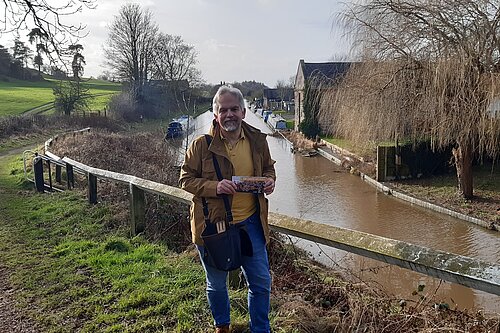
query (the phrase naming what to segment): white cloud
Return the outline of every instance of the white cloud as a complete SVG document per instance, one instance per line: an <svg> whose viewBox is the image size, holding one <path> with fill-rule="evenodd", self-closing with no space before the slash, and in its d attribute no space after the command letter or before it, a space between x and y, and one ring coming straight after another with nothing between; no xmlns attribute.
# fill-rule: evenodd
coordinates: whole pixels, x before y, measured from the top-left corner
<svg viewBox="0 0 500 333"><path fill-rule="evenodd" d="M223 51L229 49L235 49L236 47L236 45L227 44L221 43L215 39L210 39L203 42L203 46L208 50L215 52Z"/></svg>

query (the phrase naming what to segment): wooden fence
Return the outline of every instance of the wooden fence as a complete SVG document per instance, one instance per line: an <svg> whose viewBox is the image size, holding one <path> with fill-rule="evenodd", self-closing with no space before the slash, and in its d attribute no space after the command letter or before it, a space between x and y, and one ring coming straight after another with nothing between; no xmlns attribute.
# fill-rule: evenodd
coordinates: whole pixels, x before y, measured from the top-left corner
<svg viewBox="0 0 500 333"><path fill-rule="evenodd" d="M496 263L490 263L472 258L431 249L417 245L366 233L275 213L269 213L270 228L279 232L315 242L405 268L451 282L456 283L493 294L500 295L500 265ZM90 203L96 203L98 194L97 179L104 179L128 185L130 192L130 231L133 236L144 230L145 222L145 192L156 194L189 205L193 195L181 189L132 176L91 167L78 162L66 157L60 158L50 153L49 148L54 139L49 139L46 143L45 158L49 159L54 163L68 167L76 172L85 174L88 182L88 199ZM89 132L87 128L79 133Z"/></svg>

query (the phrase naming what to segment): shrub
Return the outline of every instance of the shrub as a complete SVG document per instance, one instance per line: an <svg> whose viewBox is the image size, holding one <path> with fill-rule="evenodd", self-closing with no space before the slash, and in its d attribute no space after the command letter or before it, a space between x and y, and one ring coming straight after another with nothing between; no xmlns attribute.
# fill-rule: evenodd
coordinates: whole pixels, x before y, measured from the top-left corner
<svg viewBox="0 0 500 333"><path fill-rule="evenodd" d="M86 127L103 128L113 131L117 131L123 128L123 124L112 120L108 118L95 115L85 117L73 116L71 117L59 115L21 115L17 116L0 117L0 139L5 139L11 136L25 136L31 134L44 134L48 140L49 134L55 131L61 132L73 129L81 129Z"/></svg>
<svg viewBox="0 0 500 333"><path fill-rule="evenodd" d="M52 89L55 97L54 105L57 112L65 115L69 115L73 112L78 111L83 111L88 110L88 102L92 97L90 94L88 89L83 87L80 82L76 81L60 81L58 85Z"/></svg>
<svg viewBox="0 0 500 333"><path fill-rule="evenodd" d="M120 119L128 122L135 121L139 120L138 109L138 105L133 96L128 92L123 92L113 96L110 101L108 106L110 114L116 119Z"/></svg>

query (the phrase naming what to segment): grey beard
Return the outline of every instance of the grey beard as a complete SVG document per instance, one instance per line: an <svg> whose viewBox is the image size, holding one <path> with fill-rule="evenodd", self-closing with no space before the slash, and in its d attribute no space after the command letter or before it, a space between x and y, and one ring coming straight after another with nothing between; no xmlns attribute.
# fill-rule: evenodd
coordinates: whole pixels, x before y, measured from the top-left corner
<svg viewBox="0 0 500 333"><path fill-rule="evenodd" d="M223 127L225 131L230 132L236 131L239 127L236 122L231 121L224 124Z"/></svg>

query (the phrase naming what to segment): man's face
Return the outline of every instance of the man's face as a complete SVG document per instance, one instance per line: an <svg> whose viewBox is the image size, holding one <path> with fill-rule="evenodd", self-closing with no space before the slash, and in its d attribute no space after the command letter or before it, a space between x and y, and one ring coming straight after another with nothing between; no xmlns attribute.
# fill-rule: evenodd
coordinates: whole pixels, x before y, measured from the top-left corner
<svg viewBox="0 0 500 333"><path fill-rule="evenodd" d="M233 132L239 130L241 126L242 121L245 117L245 109L241 109L238 98L229 93L226 93L219 96L219 105L220 105L218 113L213 115L220 127L227 132Z"/></svg>

